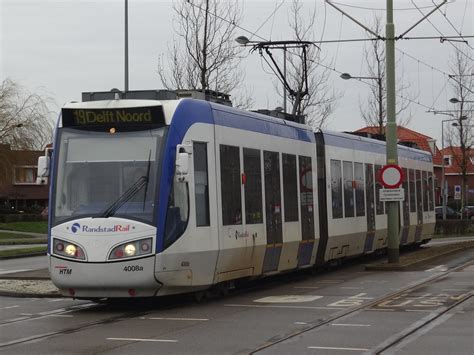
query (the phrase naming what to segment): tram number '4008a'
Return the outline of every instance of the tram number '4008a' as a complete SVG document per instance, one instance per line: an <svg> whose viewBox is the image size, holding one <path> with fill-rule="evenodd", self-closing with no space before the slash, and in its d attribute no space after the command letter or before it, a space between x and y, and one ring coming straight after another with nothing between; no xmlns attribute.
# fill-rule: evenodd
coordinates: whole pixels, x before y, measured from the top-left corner
<svg viewBox="0 0 474 355"><path fill-rule="evenodd" d="M123 270L126 272L130 272L143 271L143 266L137 265L133 265L135 266L125 266Z"/></svg>

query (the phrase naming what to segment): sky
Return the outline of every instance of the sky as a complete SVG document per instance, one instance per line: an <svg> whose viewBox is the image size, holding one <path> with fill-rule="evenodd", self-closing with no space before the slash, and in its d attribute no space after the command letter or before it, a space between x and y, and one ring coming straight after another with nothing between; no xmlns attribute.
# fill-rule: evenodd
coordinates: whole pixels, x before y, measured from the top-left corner
<svg viewBox="0 0 474 355"><path fill-rule="evenodd" d="M56 112L68 101L80 101L82 91L105 91L115 88L124 89L124 0L0 0L0 81L9 78L17 82L30 92L40 93L51 98L51 109ZM447 74L452 74L449 64L455 54L452 43L433 40L401 40L396 43L397 77L410 86L408 95L415 98L410 107L412 118L408 127L436 139L441 148L441 121L450 117L425 112L430 109L451 110L457 108L448 101L453 96ZM162 85L157 74L158 58L166 53L177 37L173 32L176 25L171 1L157 0L129 0L129 90L161 89ZM355 130L364 126L359 107L370 94L369 86L356 80L342 80L339 76L341 72L347 72L354 76L367 76L363 58L364 42L321 44L321 54L331 60L329 84L340 94L326 127L338 131ZM293 40L288 24L290 0L245 0L241 3L242 11L242 29L236 29L236 36L249 34L258 30L257 35L268 40ZM474 35L474 0L451 1L411 31L408 36L433 36ZM308 14L315 6L317 17L312 40L324 40L366 38L365 31L322 0L309 0L302 3ZM284 106L274 87L275 77L257 54L245 51L241 66L246 76L244 90L250 90L255 102L254 109ZM394 0L395 34L402 33L422 17L416 6L426 13L433 8L433 0ZM385 1L339 0L336 5L364 24L370 24L376 14L382 17L385 23ZM469 38L469 44L461 47L467 56L474 59L474 38Z"/></svg>

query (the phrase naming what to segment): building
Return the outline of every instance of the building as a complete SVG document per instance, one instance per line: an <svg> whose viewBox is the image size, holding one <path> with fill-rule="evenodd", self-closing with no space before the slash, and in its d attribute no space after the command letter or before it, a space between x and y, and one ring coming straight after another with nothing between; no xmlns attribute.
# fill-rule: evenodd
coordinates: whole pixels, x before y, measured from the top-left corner
<svg viewBox="0 0 474 355"><path fill-rule="evenodd" d="M462 185L462 171L461 167L462 157L462 152L460 147L450 146L443 149L441 153L444 159L445 169L445 178L447 182L448 190L447 188L448 203L454 201L454 202L459 201L460 205L460 195L455 193L455 186L459 186L459 190ZM468 153L466 170L467 176L466 197L465 201L467 201L469 205L474 205L474 148L469 148Z"/></svg>
<svg viewBox="0 0 474 355"><path fill-rule="evenodd" d="M38 157L44 155L44 151L12 150L9 144L0 144L0 213L23 211L26 212L41 212L48 204L48 186L36 184L37 168Z"/></svg>

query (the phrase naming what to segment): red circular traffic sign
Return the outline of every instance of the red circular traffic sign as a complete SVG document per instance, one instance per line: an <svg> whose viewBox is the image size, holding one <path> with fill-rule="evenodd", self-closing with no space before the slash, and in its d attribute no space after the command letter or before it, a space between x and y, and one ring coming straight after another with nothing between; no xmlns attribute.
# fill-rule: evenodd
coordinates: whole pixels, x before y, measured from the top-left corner
<svg viewBox="0 0 474 355"><path fill-rule="evenodd" d="M382 168L380 172L380 180L382 184L385 188L398 188L402 184L404 176L403 175L403 171L400 166L392 164L391 165L387 165Z"/></svg>

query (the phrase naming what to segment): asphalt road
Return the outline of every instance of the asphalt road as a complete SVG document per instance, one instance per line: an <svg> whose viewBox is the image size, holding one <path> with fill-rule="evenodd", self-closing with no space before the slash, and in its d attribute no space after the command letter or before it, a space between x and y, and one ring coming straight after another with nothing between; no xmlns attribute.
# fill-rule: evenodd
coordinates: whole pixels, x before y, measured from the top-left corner
<svg viewBox="0 0 474 355"><path fill-rule="evenodd" d="M415 271L403 272L365 272L362 264L346 265L336 270L315 274L303 273L268 279L248 289L235 291L228 296L215 297L198 304L185 297L172 297L132 303L105 305L67 299L28 299L0 297L0 353L5 354L155 354L159 353L202 354L239 354L243 353L300 354L394 353L415 354L472 354L474 330L474 305L472 294L474 287L474 251L470 250L436 260Z"/></svg>

